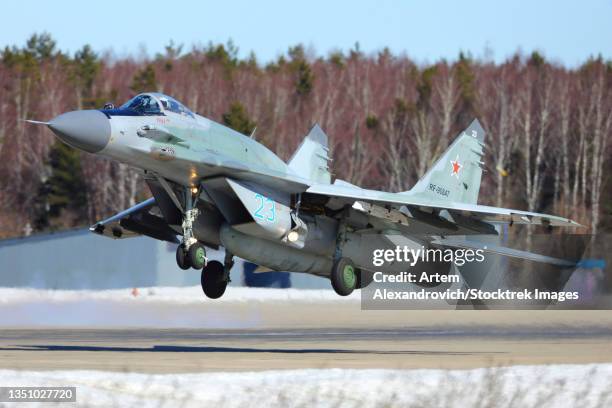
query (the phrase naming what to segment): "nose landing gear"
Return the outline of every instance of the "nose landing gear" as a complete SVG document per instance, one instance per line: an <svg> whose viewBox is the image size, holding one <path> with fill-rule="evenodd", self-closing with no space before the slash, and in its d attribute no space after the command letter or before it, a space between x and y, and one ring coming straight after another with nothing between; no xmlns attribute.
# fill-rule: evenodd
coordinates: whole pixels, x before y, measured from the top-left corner
<svg viewBox="0 0 612 408"><path fill-rule="evenodd" d="M217 299L223 295L230 280L230 270L234 263L232 254L227 251L223 265L220 261L214 261L208 262L204 246L195 237L193 233L193 225L199 215L199 211L196 206L198 198L200 194L200 187L196 188L184 188L184 207L166 180L158 176L159 182L166 191L176 206L181 210L183 214L181 227L183 231L182 241L177 248L176 257L177 264L181 269L186 270L190 268L201 269L201 286L206 296L213 299Z"/></svg>
<svg viewBox="0 0 612 408"><path fill-rule="evenodd" d="M189 248L186 253L186 258L191 266L195 269L199 269L203 268L206 264L207 260L206 256L206 252L204 246L198 242L194 242Z"/></svg>
<svg viewBox="0 0 612 408"><path fill-rule="evenodd" d="M193 233L193 224L200 213L196 206L200 191L200 188L195 188L195 191L190 188L185 188L185 206L183 212L183 218L182 225L183 235L181 244L177 247L176 258L177 264L181 269L186 270L191 267L195 269L201 269L207 264L206 252L204 246L198 242ZM169 193L172 199L174 193L170 188L166 188L166 183L161 183ZM178 207L182 209L176 197L173 198Z"/></svg>
<svg viewBox="0 0 612 408"><path fill-rule="evenodd" d="M183 243L182 243L177 247L176 254L176 260L177 264L181 269L186 270L190 268L191 267L191 263L189 261L189 257L187 256L187 252Z"/></svg>

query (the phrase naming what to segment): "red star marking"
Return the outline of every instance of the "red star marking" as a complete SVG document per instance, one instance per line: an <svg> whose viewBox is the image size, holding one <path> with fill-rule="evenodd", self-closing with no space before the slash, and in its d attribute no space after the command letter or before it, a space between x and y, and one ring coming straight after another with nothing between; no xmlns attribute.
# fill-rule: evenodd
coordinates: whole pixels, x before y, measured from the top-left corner
<svg viewBox="0 0 612 408"><path fill-rule="evenodd" d="M457 178L460 170L463 166L459 163L459 160L458 155L455 161L451 160L450 162L452 166L452 171L451 176L456 176Z"/></svg>

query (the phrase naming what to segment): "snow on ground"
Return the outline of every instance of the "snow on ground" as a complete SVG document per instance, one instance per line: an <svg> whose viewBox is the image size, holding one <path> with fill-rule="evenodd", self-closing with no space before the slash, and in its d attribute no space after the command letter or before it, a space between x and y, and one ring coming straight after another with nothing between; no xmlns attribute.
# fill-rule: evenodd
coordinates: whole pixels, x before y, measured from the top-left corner
<svg viewBox="0 0 612 408"><path fill-rule="evenodd" d="M236 328L257 327L267 315L262 314L262 308L286 308L282 305L306 306L332 303L359 306L360 292L356 291L349 297L340 297L331 290L279 289L229 287L221 299L214 300L206 298L199 286L195 287L162 287L140 288L135 296L131 288L112 290L53 290L18 288L0 288L0 327L119 327L182 328Z"/></svg>
<svg viewBox="0 0 612 408"><path fill-rule="evenodd" d="M158 302L184 304L193 303L199 304L203 303L270 302L333 302L360 301L359 289L347 297L338 296L334 291L322 289L284 289L233 287L228 287L223 297L216 300L212 300L205 297L200 286L192 286L190 287L162 287L138 288L136 297L132 288L108 290L55 290L24 288L0 288L0 304L40 301L51 302L69 302L87 300L119 301L134 302Z"/></svg>
<svg viewBox="0 0 612 408"><path fill-rule="evenodd" d="M240 407L244 406L289 407L321 406L326 407L412 407L571 407L608 407L612 402L612 364L592 365L515 366L502 368L463 370L379 370L319 369L253 372L233 372L153 375L133 373L117 373L94 371L66 371L36 372L0 370L0 383L4 386L77 386L77 406L108 407L121 406L156 407L196 407L209 406Z"/></svg>

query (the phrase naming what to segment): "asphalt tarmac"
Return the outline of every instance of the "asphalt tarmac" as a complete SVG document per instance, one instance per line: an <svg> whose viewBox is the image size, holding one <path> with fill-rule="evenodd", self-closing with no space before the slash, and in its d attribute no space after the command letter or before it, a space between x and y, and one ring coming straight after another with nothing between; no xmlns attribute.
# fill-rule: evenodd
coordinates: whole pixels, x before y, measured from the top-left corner
<svg viewBox="0 0 612 408"><path fill-rule="evenodd" d="M216 371L251 371L273 369L328 368L470 368L509 365L552 364L575 364L612 362L612 328L608 312L605 319L597 319L597 312L575 312L568 318L554 312L542 312L534 319L533 312L505 313L485 311L442 313L449 318L445 324L439 312L420 312L415 324L398 327L354 327L348 322L343 327L299 328L283 327L259 329L218 330L212 329L28 329L20 328L0 330L0 368L33 370L86 369L155 373L170 373ZM485 318L483 325L476 324L478 313ZM427 314L436 313L436 318L427 320ZM498 323L490 313L498 314Z"/></svg>

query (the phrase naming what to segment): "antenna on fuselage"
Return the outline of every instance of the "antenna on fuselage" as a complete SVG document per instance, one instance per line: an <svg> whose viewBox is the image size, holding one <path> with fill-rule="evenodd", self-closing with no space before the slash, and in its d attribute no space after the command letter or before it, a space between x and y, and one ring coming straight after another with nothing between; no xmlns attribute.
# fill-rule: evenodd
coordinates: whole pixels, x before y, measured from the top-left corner
<svg viewBox="0 0 612 408"><path fill-rule="evenodd" d="M255 127L251 133L250 136L251 139L254 139L255 134L257 129L257 127Z"/></svg>

